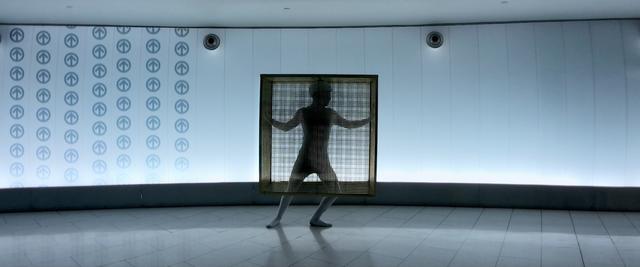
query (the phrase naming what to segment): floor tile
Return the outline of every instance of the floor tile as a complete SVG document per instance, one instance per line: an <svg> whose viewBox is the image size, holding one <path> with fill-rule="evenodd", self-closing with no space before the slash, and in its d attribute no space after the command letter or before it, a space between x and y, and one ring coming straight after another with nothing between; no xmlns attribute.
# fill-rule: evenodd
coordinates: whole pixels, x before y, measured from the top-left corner
<svg viewBox="0 0 640 267"><path fill-rule="evenodd" d="M365 252L357 258L349 263L347 266L352 267L391 267L398 266L402 261L402 259L394 257L386 256L381 254L370 252Z"/></svg>
<svg viewBox="0 0 640 267"><path fill-rule="evenodd" d="M497 267L537 267L541 266L540 260L528 259L519 258L511 257L500 257L496 266Z"/></svg>
<svg viewBox="0 0 640 267"><path fill-rule="evenodd" d="M317 206L295 205L288 210L282 228L266 229L264 225L276 211L276 206L248 206L126 209L20 213L0 213L0 266L88 267L93 266L147 267L160 266L190 267L241 266L447 266L453 267L472 266L563 266L640 266L640 213L474 208L384 206L334 206L324 216L335 225L328 229L310 228L307 221Z"/></svg>
<svg viewBox="0 0 640 267"><path fill-rule="evenodd" d="M455 250L446 249L442 248L432 247L421 245L408 256L399 266L405 267L422 266L427 266L431 267L440 266L448 266L451 261L456 254Z"/></svg>

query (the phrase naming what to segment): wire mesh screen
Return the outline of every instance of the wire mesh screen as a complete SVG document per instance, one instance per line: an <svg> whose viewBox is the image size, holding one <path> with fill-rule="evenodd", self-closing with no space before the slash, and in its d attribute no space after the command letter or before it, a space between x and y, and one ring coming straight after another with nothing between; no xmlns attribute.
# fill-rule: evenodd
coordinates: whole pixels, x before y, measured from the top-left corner
<svg viewBox="0 0 640 267"><path fill-rule="evenodd" d="M273 79L263 77L261 99L261 188L263 192L283 193L342 194L373 194L375 182L375 111L375 83L372 79L326 76L294 77L290 79L280 76Z"/></svg>

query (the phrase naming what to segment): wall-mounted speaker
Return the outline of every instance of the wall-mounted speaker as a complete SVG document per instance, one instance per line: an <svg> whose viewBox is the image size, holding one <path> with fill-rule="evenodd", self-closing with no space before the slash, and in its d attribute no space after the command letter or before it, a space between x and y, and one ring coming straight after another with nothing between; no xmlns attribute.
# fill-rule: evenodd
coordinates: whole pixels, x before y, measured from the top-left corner
<svg viewBox="0 0 640 267"><path fill-rule="evenodd" d="M208 34L204 37L203 42L203 44L205 48L209 50L213 50L217 49L220 45L220 38L215 34Z"/></svg>
<svg viewBox="0 0 640 267"><path fill-rule="evenodd" d="M438 48L441 46L442 46L444 39L441 33L436 31L432 31L427 35L426 40L427 45L432 48Z"/></svg>

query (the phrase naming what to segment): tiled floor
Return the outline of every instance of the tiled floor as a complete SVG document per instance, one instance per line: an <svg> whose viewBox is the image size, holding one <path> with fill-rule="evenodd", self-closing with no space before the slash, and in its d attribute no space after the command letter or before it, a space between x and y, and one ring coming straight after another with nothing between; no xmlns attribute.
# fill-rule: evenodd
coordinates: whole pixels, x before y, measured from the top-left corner
<svg viewBox="0 0 640 267"><path fill-rule="evenodd" d="M308 220L315 206L293 206L286 214L281 228L269 230L263 227L275 213L275 206L242 206L238 207L205 207L105 210L0 214L0 266L14 267L25 266L69 267L74 266L299 266L559 266L640 266L640 213L429 207L359 206L335 206L327 212L325 219L335 224L333 228L321 230L307 227Z"/></svg>

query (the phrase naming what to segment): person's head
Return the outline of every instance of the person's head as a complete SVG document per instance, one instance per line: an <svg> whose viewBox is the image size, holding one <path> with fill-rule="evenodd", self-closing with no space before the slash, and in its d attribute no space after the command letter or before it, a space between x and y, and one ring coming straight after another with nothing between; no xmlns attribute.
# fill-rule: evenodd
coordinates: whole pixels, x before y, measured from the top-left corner
<svg viewBox="0 0 640 267"><path fill-rule="evenodd" d="M318 104L322 106L326 106L330 103L331 99L331 95L332 89L329 83L325 81L321 80L318 81L313 83L312 83L309 88L309 94L312 98L314 102L314 103Z"/></svg>

